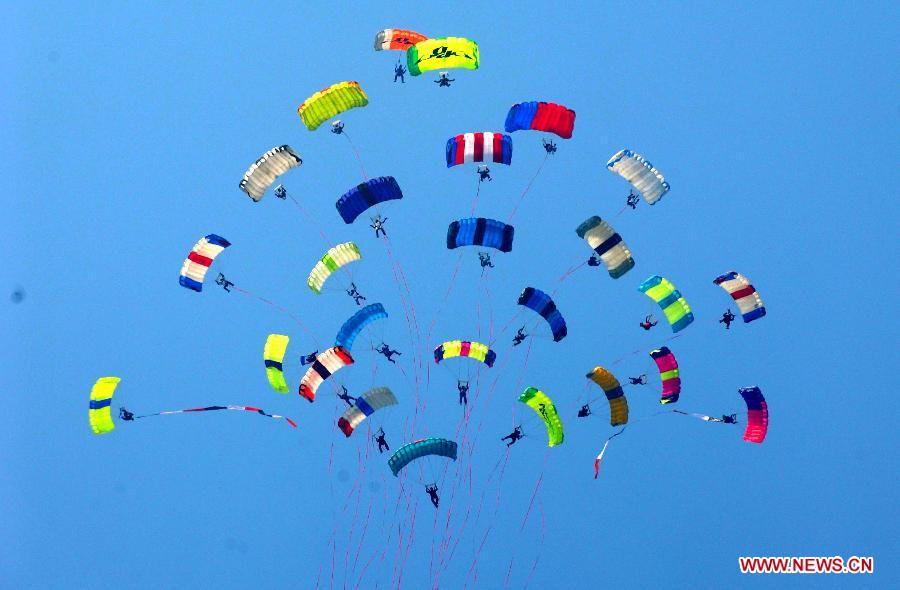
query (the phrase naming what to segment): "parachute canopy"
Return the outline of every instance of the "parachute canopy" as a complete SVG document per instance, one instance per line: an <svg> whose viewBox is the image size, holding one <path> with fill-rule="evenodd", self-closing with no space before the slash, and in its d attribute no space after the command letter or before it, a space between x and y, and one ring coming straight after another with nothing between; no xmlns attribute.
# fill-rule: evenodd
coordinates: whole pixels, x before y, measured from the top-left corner
<svg viewBox="0 0 900 590"><path fill-rule="evenodd" d="M567 335L567 329L565 320L550 297L541 290L530 287L526 287L520 295L518 299L518 304L529 308L541 315L548 323L552 332L554 341L558 342Z"/></svg>
<svg viewBox="0 0 900 590"><path fill-rule="evenodd" d="M425 72L439 69L462 68L473 70L479 68L479 54L478 45L472 40L460 37L446 37L425 40L414 44L407 51L407 67L411 75L417 76Z"/></svg>
<svg viewBox="0 0 900 590"><path fill-rule="evenodd" d="M360 423L377 410L388 406L397 405L398 401L390 389L386 387L377 387L367 391L356 399L355 403L352 407L348 408L338 420L337 424L341 431L348 437L353 433L354 429L358 427Z"/></svg>
<svg viewBox="0 0 900 590"><path fill-rule="evenodd" d="M314 130L327 120L353 108L366 106L368 102L367 95L356 81L346 81L335 84L315 93L304 101L298 108L298 113L303 122L310 131Z"/></svg>
<svg viewBox="0 0 900 590"><path fill-rule="evenodd" d="M405 51L412 45L428 39L426 36L411 30L399 29L386 29L377 33L375 39L374 48L376 51L389 50L400 50Z"/></svg>
<svg viewBox="0 0 900 590"><path fill-rule="evenodd" d="M229 241L222 237L215 234L209 234L196 243L184 262L180 272L179 284L184 287L198 292L202 291L203 283L206 273L216 257L226 248L231 245Z"/></svg>
<svg viewBox="0 0 900 590"><path fill-rule="evenodd" d="M671 189L669 183L665 181L664 176L638 153L625 149L618 152L608 161L607 166L610 171L618 174L627 180L643 197L648 204L652 205Z"/></svg>
<svg viewBox="0 0 900 590"><path fill-rule="evenodd" d="M514 235L514 227L497 220L485 218L468 218L454 221L448 226L447 241L448 250L464 246L483 246L493 248L505 253L511 251Z"/></svg>
<svg viewBox="0 0 900 590"><path fill-rule="evenodd" d="M457 135L446 142L446 162L448 168L461 164L481 162L489 162L510 165L512 154L512 140L511 136L499 133L489 132L477 132Z"/></svg>
<svg viewBox="0 0 900 590"><path fill-rule="evenodd" d="M289 336L278 334L269 334L265 343L263 352L264 358L264 363L268 379L270 384L275 391L281 393L289 393L289 388L284 378L283 369L283 361L289 341Z"/></svg>
<svg viewBox="0 0 900 590"><path fill-rule="evenodd" d="M90 391L89 411L88 415L90 427L94 434L99 435L111 432L115 427L111 413L111 403L115 389L120 381L120 377L101 377L95 383Z"/></svg>
<svg viewBox="0 0 900 590"><path fill-rule="evenodd" d="M458 356L469 357L482 362L489 367L492 367L496 359L496 353L486 345L478 342L457 340L453 340L442 343L434 349L434 354L435 362L438 363L445 359Z"/></svg>
<svg viewBox="0 0 900 590"><path fill-rule="evenodd" d="M385 201L402 199L403 194L396 180L389 175L368 180L351 189L339 198L336 204L336 208L347 225L353 223L359 215L371 207Z"/></svg>
<svg viewBox="0 0 900 590"><path fill-rule="evenodd" d="M348 365L353 364L354 361L349 352L340 346L336 346L328 349L321 353L312 364L302 379L299 388L299 394L310 402L314 401L317 390L322 383L335 372Z"/></svg>
<svg viewBox="0 0 900 590"><path fill-rule="evenodd" d="M553 103L532 101L514 104L508 112L505 123L505 131L509 133L521 130L531 130L551 132L564 139L571 139L574 127L575 112L565 106Z"/></svg>
<svg viewBox="0 0 900 590"><path fill-rule="evenodd" d="M695 320L690 308L681 294L670 281L658 275L653 275L644 281L637 289L655 301L662 309L672 329L676 333L685 328Z"/></svg>
<svg viewBox="0 0 900 590"><path fill-rule="evenodd" d="M335 345L345 348L348 351L352 350L353 343L358 335L367 325L376 320L381 319L386 319L388 315L381 303L373 303L362 308L358 311L342 325L336 337Z"/></svg>
<svg viewBox="0 0 900 590"><path fill-rule="evenodd" d="M405 445L397 450L389 459L389 466L393 474L397 476L402 469L414 460L423 457L431 455L441 456L456 460L457 456L457 443L448 439L440 438L425 438Z"/></svg>
<svg viewBox="0 0 900 590"><path fill-rule="evenodd" d="M739 393L743 398L747 406L747 425L743 437L744 441L755 443L762 443L766 437L768 425L768 414L767 403L763 396L759 387L754 386L739 389Z"/></svg>
<svg viewBox="0 0 900 590"><path fill-rule="evenodd" d="M268 151L249 167L239 185L240 189L256 202L260 201L266 191L280 175L295 167L299 167L303 163L300 157L289 145L283 145Z"/></svg>
<svg viewBox="0 0 900 590"><path fill-rule="evenodd" d="M662 404L673 403L678 401L681 388L681 381L677 362L673 354L667 347L663 346L658 349L652 350L650 354L657 366L660 374L660 378L662 382L662 387L660 403Z"/></svg>
<svg viewBox="0 0 900 590"><path fill-rule="evenodd" d="M598 216L592 216L577 227L576 232L578 236L586 240L589 245L597 254L603 262L612 278L617 279L634 267L635 263L630 250L621 237L609 224Z"/></svg>
<svg viewBox="0 0 900 590"><path fill-rule="evenodd" d="M585 376L594 382L602 388L609 402L610 408L610 422L611 426L625 425L628 421L628 406L626 397L619 381L605 368L598 366Z"/></svg>
<svg viewBox="0 0 900 590"><path fill-rule="evenodd" d="M556 409L549 397L543 392L533 387L527 387L517 400L531 407L536 412L546 425L548 434L548 446L552 447L562 443L564 439L563 426Z"/></svg>
<svg viewBox="0 0 900 590"><path fill-rule="evenodd" d="M319 295L326 280L339 268L347 264L361 259L361 254L359 249L355 243L351 242L347 242L335 246L328 250L321 260L315 264L307 279L307 286L315 293Z"/></svg>
<svg viewBox="0 0 900 590"><path fill-rule="evenodd" d="M725 291L729 293L736 303L742 315L744 323L748 323L766 315L766 310L762 301L757 291L746 277L734 271L730 271L714 279L714 283L722 287Z"/></svg>

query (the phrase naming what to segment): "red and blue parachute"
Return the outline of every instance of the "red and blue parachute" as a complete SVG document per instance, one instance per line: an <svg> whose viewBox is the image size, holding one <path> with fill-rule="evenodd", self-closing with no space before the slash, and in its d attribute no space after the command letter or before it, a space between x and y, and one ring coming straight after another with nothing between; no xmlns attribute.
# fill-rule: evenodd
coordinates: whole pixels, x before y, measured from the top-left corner
<svg viewBox="0 0 900 590"><path fill-rule="evenodd" d="M402 199L403 195L398 183L392 176L385 176L368 180L356 186L340 197L336 204L337 209L345 223L350 224L354 222L358 216L371 207L386 201Z"/></svg>
<svg viewBox="0 0 900 590"><path fill-rule="evenodd" d="M514 227L497 220L485 218L468 218L454 221L448 226L447 241L447 249L453 249L465 246L483 246L493 248L505 253L511 251L514 237Z"/></svg>
<svg viewBox="0 0 900 590"><path fill-rule="evenodd" d="M510 165L512 156L512 139L509 135L492 132L477 132L457 135L446 142L446 162L448 168L466 163L489 162Z"/></svg>
<svg viewBox="0 0 900 590"><path fill-rule="evenodd" d="M338 420L337 424L340 429L348 438L353 432L365 419L376 411L385 407L397 405L398 401L392 391L386 387L377 387L368 391L357 397L354 405L347 409L344 413Z"/></svg>
<svg viewBox="0 0 900 590"><path fill-rule="evenodd" d="M202 292L203 282L206 274L215 259L223 250L231 245L229 241L217 234L209 234L196 243L183 263L180 273L179 284L184 287L198 292Z"/></svg>
<svg viewBox="0 0 900 590"><path fill-rule="evenodd" d="M514 104L509 111L505 123L505 131L508 133L520 130L533 130L551 132L564 139L571 139L574 127L575 112L565 106L554 103L533 101Z"/></svg>
<svg viewBox="0 0 900 590"><path fill-rule="evenodd" d="M743 436L743 440L754 443L762 443L766 437L768 425L768 412L767 403L758 386L739 388L739 393L743 398L747 406L747 425Z"/></svg>
<svg viewBox="0 0 900 590"><path fill-rule="evenodd" d="M739 273L734 271L730 271L714 279L714 283L718 285L731 295L738 307L745 323L749 323L766 315L766 310L760 296L757 291L747 278Z"/></svg>

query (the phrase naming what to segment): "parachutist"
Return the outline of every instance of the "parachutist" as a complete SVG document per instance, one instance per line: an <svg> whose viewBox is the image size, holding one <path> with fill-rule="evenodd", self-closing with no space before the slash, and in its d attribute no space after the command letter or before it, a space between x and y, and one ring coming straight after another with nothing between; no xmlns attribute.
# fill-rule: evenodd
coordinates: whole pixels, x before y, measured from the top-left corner
<svg viewBox="0 0 900 590"><path fill-rule="evenodd" d="M595 254L589 258L587 262L588 266L596 267L600 265L600 261L599 257Z"/></svg>
<svg viewBox="0 0 900 590"><path fill-rule="evenodd" d="M577 416L577 417L581 418L590 416L591 415L591 411L589 405L590 404L584 404L579 410Z"/></svg>
<svg viewBox="0 0 900 590"><path fill-rule="evenodd" d="M340 399L344 401L351 407L355 404L357 398L350 396L346 387L342 385L343 393L337 395Z"/></svg>
<svg viewBox="0 0 900 590"><path fill-rule="evenodd" d="M479 252L478 255L480 264L483 271L486 267L494 268L491 258L489 253L483 252Z"/></svg>
<svg viewBox="0 0 900 590"><path fill-rule="evenodd" d="M524 326L519 328L513 340L513 346L517 346L521 344L528 335L524 332Z"/></svg>
<svg viewBox="0 0 900 590"><path fill-rule="evenodd" d="M370 218L372 222L370 225L375 231L375 238L379 237L379 233L380 231L382 236L386 237L386 232L383 227L388 218L383 218L379 215L373 218Z"/></svg>
<svg viewBox="0 0 900 590"><path fill-rule="evenodd" d="M724 324L726 329L730 329L730 324L735 320L735 316L729 308L723 315L719 322Z"/></svg>
<svg viewBox="0 0 900 590"><path fill-rule="evenodd" d="M386 343L381 343L379 347L375 349L377 353L378 352L385 356L389 362L396 364L396 361L391 357L395 354L402 355L402 353L391 349Z"/></svg>
<svg viewBox="0 0 900 590"><path fill-rule="evenodd" d="M492 181L490 174L490 169L485 165L479 165L476 170L476 171L479 176L479 182L483 182L485 180Z"/></svg>
<svg viewBox="0 0 900 590"><path fill-rule="evenodd" d="M521 426L516 425L510 435L501 438L501 441L506 440L510 441L506 446L509 447L520 439L524 436L522 432Z"/></svg>
<svg viewBox="0 0 900 590"><path fill-rule="evenodd" d="M385 434L382 428L379 428L378 432L374 436L373 434L373 439L378 443L379 447L379 453L383 453L384 450L390 450L390 447L389 447L385 437Z"/></svg>
<svg viewBox="0 0 900 590"><path fill-rule="evenodd" d="M318 349L312 353L305 355L301 357L301 366L303 366L314 363L318 355Z"/></svg>
<svg viewBox="0 0 900 590"><path fill-rule="evenodd" d="M119 418L124 421L133 421L135 418L134 414L126 409L125 407L119 407Z"/></svg>
<svg viewBox="0 0 900 590"><path fill-rule="evenodd" d="M346 290L347 294L354 299L355 303L359 306L362 305L361 301L365 301L366 297L362 296L358 291L356 286L354 282L351 282L350 288Z"/></svg>
<svg viewBox="0 0 900 590"><path fill-rule="evenodd" d="M283 185L279 184L274 190L274 194L277 198L285 200L287 196L287 192Z"/></svg>
<svg viewBox="0 0 900 590"><path fill-rule="evenodd" d="M394 84L399 76L401 83L405 83L404 75L407 71L403 65L398 61L394 69Z"/></svg>
<svg viewBox="0 0 900 590"><path fill-rule="evenodd" d="M335 120L331 125L331 132L339 135L343 133L344 125L341 120Z"/></svg>
<svg viewBox="0 0 900 590"><path fill-rule="evenodd" d="M645 331L649 331L652 327L656 326L658 322L651 314L645 317L644 321L639 323L640 327L644 329Z"/></svg>
<svg viewBox="0 0 900 590"><path fill-rule="evenodd" d="M737 424L737 415L735 414L732 414L728 415L723 415L721 420L723 423L730 424Z"/></svg>
<svg viewBox="0 0 900 590"><path fill-rule="evenodd" d="M647 378L646 374L643 374L638 377L628 377L631 385L647 385Z"/></svg>
<svg viewBox="0 0 900 590"><path fill-rule="evenodd" d="M459 380L457 385L459 394L459 404L461 405L465 404L466 406L468 402L467 398L467 394L469 389L468 381Z"/></svg>
<svg viewBox="0 0 900 590"><path fill-rule="evenodd" d="M450 79L447 72L440 72L438 80L434 80L434 84L435 83L439 84L439 87L448 87L452 84L450 83L455 81L455 79Z"/></svg>
<svg viewBox="0 0 900 590"><path fill-rule="evenodd" d="M557 146L552 140L548 140L542 137L542 144L547 154L550 155L555 154L557 150Z"/></svg>
<svg viewBox="0 0 900 590"><path fill-rule="evenodd" d="M223 273L219 273L219 274L216 280L216 284L222 286L226 292L230 292L230 287L234 286L234 283L226 279Z"/></svg>
<svg viewBox="0 0 900 590"><path fill-rule="evenodd" d="M628 196L626 201L626 205L630 207L634 210L639 201L638 195L631 191Z"/></svg>
<svg viewBox="0 0 900 590"><path fill-rule="evenodd" d="M438 489L436 484L426 485L426 491L430 497L431 501L436 508L438 508L439 502L439 498L437 493Z"/></svg>

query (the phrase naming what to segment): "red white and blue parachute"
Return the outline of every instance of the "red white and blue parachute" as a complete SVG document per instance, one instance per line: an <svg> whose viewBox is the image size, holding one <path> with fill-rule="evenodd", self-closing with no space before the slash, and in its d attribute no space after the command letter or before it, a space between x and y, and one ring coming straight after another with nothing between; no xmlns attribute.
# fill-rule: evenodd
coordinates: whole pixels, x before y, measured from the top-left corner
<svg viewBox="0 0 900 590"><path fill-rule="evenodd" d="M203 282L207 272L214 260L223 250L231 245L229 241L222 237L215 234L209 234L196 243L182 265L180 273L179 284L184 287L198 292L202 292Z"/></svg>
<svg viewBox="0 0 900 590"><path fill-rule="evenodd" d="M739 389L739 393L743 398L747 406L747 423L743 437L743 440L754 443L762 443L766 437L768 425L768 413L767 402L763 396L759 387L754 386Z"/></svg>
<svg viewBox="0 0 900 590"><path fill-rule="evenodd" d="M734 271L730 271L714 279L714 283L718 285L731 295L738 307L745 323L749 323L766 315L766 310L762 301L757 291L747 278L739 273Z"/></svg>
<svg viewBox="0 0 900 590"><path fill-rule="evenodd" d="M485 218L468 218L454 221L448 226L447 241L447 249L453 249L464 246L483 246L493 248L505 253L512 250L514 234L514 227L497 220Z"/></svg>
<svg viewBox="0 0 900 590"><path fill-rule="evenodd" d="M342 347L348 351L351 351L356 338L365 327L376 320L388 318L388 315L381 303L374 303L364 307L358 311L342 325L335 339L335 346Z"/></svg>
<svg viewBox="0 0 900 590"><path fill-rule="evenodd" d="M385 407L396 405L398 402L392 391L386 387L376 387L357 397L353 406L347 409L337 422L339 428L348 438L353 432L365 419L376 411Z"/></svg>
<svg viewBox="0 0 900 590"><path fill-rule="evenodd" d="M477 132L457 135L446 142L446 163L448 168L461 164L482 162L497 163L510 165L512 156L512 139L509 135L492 132Z"/></svg>
<svg viewBox="0 0 900 590"><path fill-rule="evenodd" d="M339 346L328 349L319 355L304 375L299 386L299 394L312 403L315 399L316 393L320 385L335 372L348 365L353 364L354 360L347 350Z"/></svg>
<svg viewBox="0 0 900 590"><path fill-rule="evenodd" d="M337 209L345 223L350 224L354 222L358 216L371 207L386 201L402 199L403 194L396 180L389 175L368 180L356 186L340 197L336 204Z"/></svg>
<svg viewBox="0 0 900 590"><path fill-rule="evenodd" d="M533 310L544 318L549 325L555 342L562 340L567 334L567 328L566 323L562 315L549 295L538 289L530 287L526 287L520 295L518 299L518 304Z"/></svg>
<svg viewBox="0 0 900 590"><path fill-rule="evenodd" d="M509 111L505 123L505 131L509 133L521 130L533 130L551 132L564 139L571 139L574 127L575 112L565 106L553 103L532 101L514 104Z"/></svg>

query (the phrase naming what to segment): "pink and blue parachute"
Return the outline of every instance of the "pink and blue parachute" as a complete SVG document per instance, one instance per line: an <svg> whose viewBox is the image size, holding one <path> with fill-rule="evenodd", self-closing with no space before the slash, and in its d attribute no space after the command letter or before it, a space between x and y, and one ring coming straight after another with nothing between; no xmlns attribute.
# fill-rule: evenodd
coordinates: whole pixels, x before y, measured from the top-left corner
<svg viewBox="0 0 900 590"><path fill-rule="evenodd" d="M564 139L571 139L574 127L575 112L565 106L553 103L532 101L515 104L509 110L505 123L505 131L508 133L520 130L533 130L551 132Z"/></svg>
<svg viewBox="0 0 900 590"><path fill-rule="evenodd" d="M419 458L432 455L437 456L441 456L456 460L457 456L457 443L448 439L438 438L425 438L405 445L397 450L389 459L389 466L393 474L397 477L401 470L413 461Z"/></svg>
<svg viewBox="0 0 900 590"><path fill-rule="evenodd" d="M739 393L743 398L747 406L747 425L743 437L744 441L755 443L762 443L766 437L768 425L768 414L767 403L763 396L759 387L754 386L739 389Z"/></svg>
<svg viewBox="0 0 900 590"><path fill-rule="evenodd" d="M514 227L497 220L485 218L466 218L451 222L448 228L447 239L447 249L453 249L464 246L483 246L493 248L505 253L511 251L514 237Z"/></svg>
<svg viewBox="0 0 900 590"><path fill-rule="evenodd" d="M766 310L760 296L757 291L747 278L739 273L734 271L730 271L714 279L714 283L722 287L725 291L729 293L736 303L741 313L745 323L749 323L766 315Z"/></svg>
<svg viewBox="0 0 900 590"><path fill-rule="evenodd" d="M388 318L388 315L381 303L374 303L364 307L358 311L342 325L335 339L335 346L342 347L348 351L351 350L356 338L363 329L369 324L376 320Z"/></svg>
<svg viewBox="0 0 900 590"><path fill-rule="evenodd" d="M567 334L567 329L565 320L550 297L545 293L538 289L530 287L526 287L520 295L518 299L518 304L529 308L541 315L549 324L555 342L562 340Z"/></svg>
<svg viewBox="0 0 900 590"><path fill-rule="evenodd" d="M663 404L678 402L681 387L680 373L677 361L671 351L664 346L649 352L657 366L660 374L660 378L662 382L662 387L660 403Z"/></svg>
<svg viewBox="0 0 900 590"><path fill-rule="evenodd" d="M446 142L446 162L448 168L466 163L489 162L510 165L512 156L512 138L508 135L492 132L477 132L457 135Z"/></svg>
<svg viewBox="0 0 900 590"><path fill-rule="evenodd" d="M359 215L371 207L386 201L402 199L403 194L396 180L391 175L372 179L362 183L351 189L339 198L336 204L336 208L347 225L353 223Z"/></svg>
<svg viewBox="0 0 900 590"><path fill-rule="evenodd" d="M229 241L217 234L209 234L195 244L184 263L180 272L179 284L184 287L198 292L202 292L203 282L206 274L215 259L223 250L231 245Z"/></svg>

